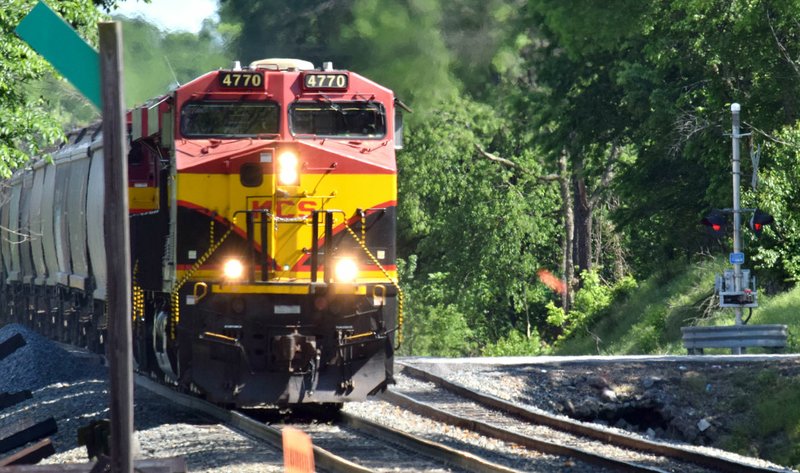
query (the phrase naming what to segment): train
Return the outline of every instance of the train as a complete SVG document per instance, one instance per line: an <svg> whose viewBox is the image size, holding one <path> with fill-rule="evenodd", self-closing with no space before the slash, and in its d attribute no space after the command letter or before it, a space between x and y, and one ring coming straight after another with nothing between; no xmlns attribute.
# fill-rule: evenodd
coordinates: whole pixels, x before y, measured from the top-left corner
<svg viewBox="0 0 800 473"><path fill-rule="evenodd" d="M132 296L132 344L137 371L219 404L238 407L323 405L336 406L380 393L393 381L393 354L402 340L402 295L396 265L397 150L403 147L403 104L391 90L356 73L297 59L273 58L211 71L126 112L129 149L127 160ZM103 138L100 123L68 132L66 141L45 156L35 157L5 180L0 191L0 311L5 323L23 323L54 339L101 352L107 348L106 282L115 275L114 255L107 255L103 237Z"/></svg>

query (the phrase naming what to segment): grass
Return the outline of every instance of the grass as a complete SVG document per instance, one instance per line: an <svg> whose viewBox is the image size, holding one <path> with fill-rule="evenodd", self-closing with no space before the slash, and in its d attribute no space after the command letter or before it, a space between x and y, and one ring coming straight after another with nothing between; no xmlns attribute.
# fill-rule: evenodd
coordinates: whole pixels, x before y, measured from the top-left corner
<svg viewBox="0 0 800 473"><path fill-rule="evenodd" d="M788 326L788 333L789 333L786 352L791 353L795 353L800 352L800 318L797 316L800 311L800 286L788 291L769 298L764 298L760 303L761 306L754 312L752 319L749 323L754 324L783 324Z"/></svg>
<svg viewBox="0 0 800 473"><path fill-rule="evenodd" d="M740 405L749 407L743 411L750 411L750 415L738 425L734 426L731 433L723 442L723 448L744 454L765 458L777 463L798 468L800 464L800 380L780 376L775 370L768 370L759 374L751 383L750 389L743 391L738 398L732 401L732 406ZM769 396L759 396L755 392L770 392Z"/></svg>

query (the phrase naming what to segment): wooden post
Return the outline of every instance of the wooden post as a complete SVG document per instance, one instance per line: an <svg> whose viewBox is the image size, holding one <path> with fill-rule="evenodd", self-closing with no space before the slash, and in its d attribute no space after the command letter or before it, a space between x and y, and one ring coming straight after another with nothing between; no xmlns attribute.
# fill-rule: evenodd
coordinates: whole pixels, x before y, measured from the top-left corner
<svg viewBox="0 0 800 473"><path fill-rule="evenodd" d="M122 30L119 22L99 23L101 86L103 125L105 191L104 226L106 257L108 268L107 299L108 307L108 337L107 354L109 358L111 434L110 439L111 471L115 473L131 473L133 469L132 449L133 421L133 384L131 334L131 281L130 244L128 213L128 191L126 137L122 83Z"/></svg>

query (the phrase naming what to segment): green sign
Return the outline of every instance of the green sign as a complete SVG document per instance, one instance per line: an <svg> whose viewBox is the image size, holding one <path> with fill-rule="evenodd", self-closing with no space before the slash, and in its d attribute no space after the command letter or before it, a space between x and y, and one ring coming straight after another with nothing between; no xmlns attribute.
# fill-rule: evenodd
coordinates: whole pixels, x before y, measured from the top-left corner
<svg viewBox="0 0 800 473"><path fill-rule="evenodd" d="M50 63L88 99L98 108L102 108L100 80L100 63L98 53L78 35L76 31L40 0L33 9L20 23L15 30L18 36L26 42Z"/></svg>

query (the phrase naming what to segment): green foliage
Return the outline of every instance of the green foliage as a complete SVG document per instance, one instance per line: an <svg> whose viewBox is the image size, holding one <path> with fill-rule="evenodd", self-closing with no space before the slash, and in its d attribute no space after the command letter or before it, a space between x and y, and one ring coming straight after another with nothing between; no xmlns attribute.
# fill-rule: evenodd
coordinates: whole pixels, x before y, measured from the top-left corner
<svg viewBox="0 0 800 473"><path fill-rule="evenodd" d="M759 294L759 303L760 307L753 311L752 317L749 324L784 324L788 326L788 336L786 352L793 353L800 352L800 321L797 316L798 308L800 305L800 286L796 286L789 291L770 297L764 295L763 292ZM730 318L725 322L730 323Z"/></svg>
<svg viewBox="0 0 800 473"><path fill-rule="evenodd" d="M727 263L722 257L714 260L706 260L683 266L681 270L670 268L666 275L658 274L642 282L623 299L617 299L603 312L602 316L591 319L581 328L573 331L571 336L560 341L554 347L555 354L566 355L595 353L602 354L684 354L685 350L682 345L680 327L692 325L729 325L733 323L733 311L719 309L711 295L714 277L727 267ZM800 305L800 286L789 291L772 297L765 295L763 289L759 290L759 307L752 312L748 324L784 324L788 326L789 335L786 352L800 352L800 320L795 316ZM564 323L569 324L569 318L564 318ZM553 306L557 313L564 313ZM752 352L760 351L753 347Z"/></svg>
<svg viewBox="0 0 800 473"><path fill-rule="evenodd" d="M728 448L739 453L769 459L774 462L796 468L800 465L800 382L794 378L780 377L776 371L769 370L760 374L752 383L751 389L741 396L740 402L755 405L752 417L734 428L726 443ZM755 390L759 392L769 392L770 396L752 396Z"/></svg>
<svg viewBox="0 0 800 473"><path fill-rule="evenodd" d="M510 138L504 135L504 120L488 107L465 99L451 99L437 104L436 111L409 130L406 149L398 156L400 201L399 206L399 243L401 254L416 254L420 274L440 273L447 276L438 281L447 300L457 305L471 327L478 335L493 340L504 335L529 313L540 314L536 307L542 308L548 297L543 286L531 286L538 268L558 265L553 259L541 259L540 255L556 256L558 249L557 228L551 221L558 208L557 194L553 186L538 183L533 176L519 175L482 157L476 150L476 145L504 147ZM515 157L516 161L530 169L535 174L539 167L532 153L527 152Z"/></svg>
<svg viewBox="0 0 800 473"><path fill-rule="evenodd" d="M628 296L616 299L601 312L599 317L589 318L585 324L573 330L570 337L564 337L554 348L554 352L559 355L598 354L647 354L684 353L681 343L680 326L693 325L700 321L712 322L719 312L710 307L714 276L722 271L726 263L723 258L713 260L707 259L688 264L682 264L680 268L666 267L664 273L655 275L641 282L634 288L631 280L619 282L619 294Z"/></svg>
<svg viewBox="0 0 800 473"><path fill-rule="evenodd" d="M55 75L53 68L14 34L14 29L35 4L34 0L3 0L0 12L0 175L7 176L16 167L27 161L31 154L40 154L42 150L64 138L58 118L50 114L53 107L53 99L47 94L37 94L25 84ZM94 25L101 18L92 1L78 1L50 1L49 5L86 38L91 41L95 40L97 35Z"/></svg>
<svg viewBox="0 0 800 473"><path fill-rule="evenodd" d="M165 32L140 19L123 20L125 75L125 101L131 107L164 94L177 82L182 84L213 70L233 64L224 50L221 37L213 30L214 25L207 22L198 34L183 32Z"/></svg>
<svg viewBox="0 0 800 473"><path fill-rule="evenodd" d="M355 71L394 90L397 96L414 107L417 114L426 111L434 101L451 97L456 91L457 83L450 75L450 55L440 33L442 11L439 0L355 0L343 3L337 2L262 0L222 0L220 13L223 23L229 31L236 33L232 38L233 49L248 61L269 57L296 57L309 60L319 66L324 61L333 61L335 66ZM418 115L413 115L410 120L416 120Z"/></svg>
<svg viewBox="0 0 800 473"><path fill-rule="evenodd" d="M800 214L798 206L800 195L797 183L800 179L800 169L797 165L800 154L798 150L800 143L800 121L791 126L785 127L777 133L774 141L765 142L760 163L758 193L750 192L746 195L746 205L759 208L775 216L775 224L767 226L760 239L751 238L749 243L754 250L753 261L764 267L777 271L779 275L785 274L795 281L800 277Z"/></svg>
<svg viewBox="0 0 800 473"><path fill-rule="evenodd" d="M538 356L546 353L546 348L541 341L537 331L532 331L531 336L527 337L523 334L516 330L512 329L507 336L501 338L495 342L484 347L481 351L481 356Z"/></svg>
<svg viewBox="0 0 800 473"><path fill-rule="evenodd" d="M613 142L630 148L637 159L618 164L612 188L618 203L611 211L618 230L625 233L629 254L637 275L650 275L668 260L685 259L715 242L682 222L696 222L707 208L725 206L730 200L730 143L721 133L730 129L729 104L735 100L743 104L743 120L767 131L795 122L800 106L800 81L785 81L787 77L797 77L800 45L791 39L800 35L800 25L792 20L800 11L796 2L742 2L683 0L669 2L629 0L615 2L614 7L590 0L535 0L518 12L517 31L506 35L495 61L502 76L497 99L523 120L532 122L538 141L550 159L566 150L576 166L580 164L591 181L598 178L607 161L596 151Z"/></svg>
<svg viewBox="0 0 800 473"><path fill-rule="evenodd" d="M442 14L439 0L412 0L401 2L394 0L354 0L352 9L353 23L342 27L339 48L345 51L357 51L346 64L350 69L362 72L372 79L393 89L397 96L412 103L418 111L427 110L431 103L450 98L455 92L455 83L449 74L450 54L446 48L440 32L440 25Z"/></svg>
<svg viewBox="0 0 800 473"><path fill-rule="evenodd" d="M561 307L556 307L553 302L549 302L546 307L547 313L547 323L559 329L560 333L556 346L579 330L584 329L599 317L606 314L609 307L614 300L621 301L637 287L637 282L632 276L626 276L612 284L607 284L602 281L597 271L584 271L581 276L582 285L575 295L573 306L567 315Z"/></svg>
<svg viewBox="0 0 800 473"><path fill-rule="evenodd" d="M406 340L401 353L425 356L465 356L473 353L476 346L474 333L469 327L463 313L459 309L456 304L449 303L449 299L444 291L442 282L449 276L442 273L428 274L425 278L419 281L414 280L413 272L416 258L412 258L409 265L401 265L401 274L405 275L404 280L408 295L406 299Z"/></svg>

